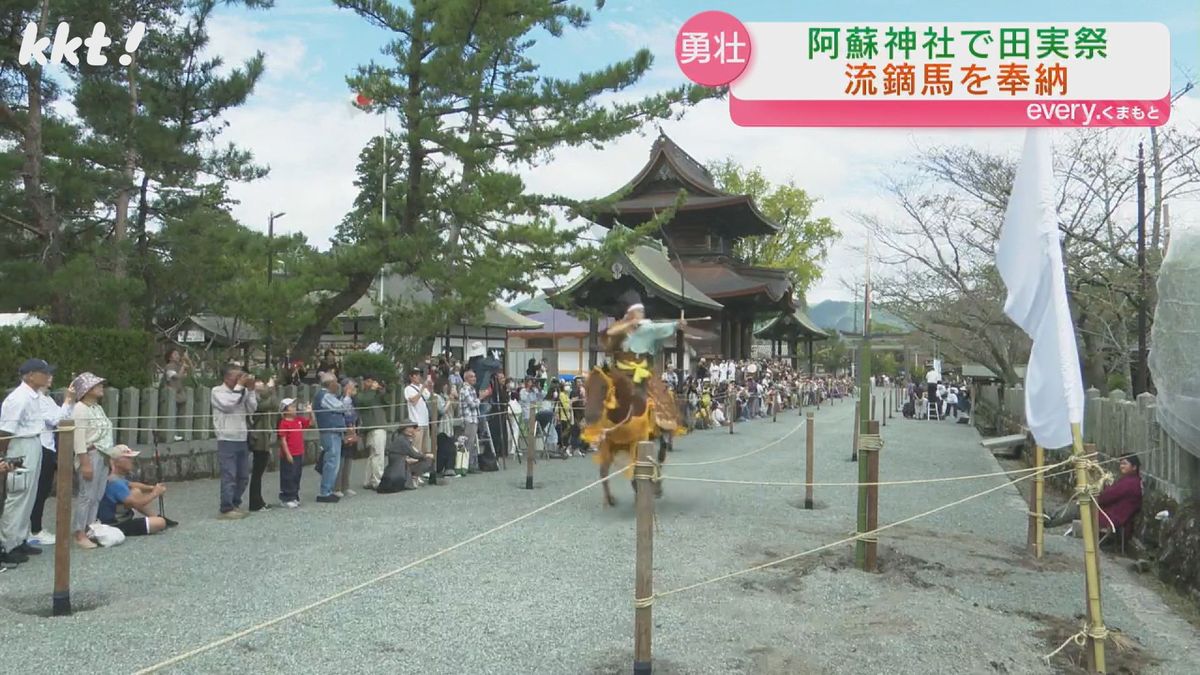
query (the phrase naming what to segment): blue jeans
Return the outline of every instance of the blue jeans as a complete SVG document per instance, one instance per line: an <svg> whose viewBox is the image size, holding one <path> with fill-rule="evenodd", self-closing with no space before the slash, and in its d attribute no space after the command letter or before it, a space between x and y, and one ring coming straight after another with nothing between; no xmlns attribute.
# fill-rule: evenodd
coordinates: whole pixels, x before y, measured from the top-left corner
<svg viewBox="0 0 1200 675"><path fill-rule="evenodd" d="M242 503L242 497L249 483L250 471L250 455L247 441L231 441L217 440L217 452L220 475L220 512L225 513L240 507Z"/></svg>
<svg viewBox="0 0 1200 675"><path fill-rule="evenodd" d="M293 461L289 462L285 459L281 459L279 463L279 479L280 487L279 498L281 502L298 501L303 464L303 456L293 456Z"/></svg>
<svg viewBox="0 0 1200 675"><path fill-rule="evenodd" d="M343 436L342 431L320 431L320 442L324 455L324 461L321 467L321 478L318 496L328 496L333 493L340 468L341 460L341 451Z"/></svg>

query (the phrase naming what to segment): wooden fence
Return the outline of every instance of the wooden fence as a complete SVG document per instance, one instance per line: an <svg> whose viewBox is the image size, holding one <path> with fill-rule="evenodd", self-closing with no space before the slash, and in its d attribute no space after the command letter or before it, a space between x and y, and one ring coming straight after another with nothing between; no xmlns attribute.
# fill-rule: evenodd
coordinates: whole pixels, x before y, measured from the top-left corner
<svg viewBox="0 0 1200 675"><path fill-rule="evenodd" d="M1109 458L1128 453L1138 453L1142 461L1142 473L1148 487L1159 491L1179 502L1200 494L1200 455L1181 445L1158 424L1156 401L1154 394L1145 393L1138 396L1136 401L1128 400L1124 392L1117 390L1104 397L1093 387L1085 392L1084 441L1095 445L1100 455ZM977 386L974 400L980 413L980 420L993 423L998 433L1020 433L1024 427L1024 391L1020 385L1002 390L999 385ZM1062 458L1069 449L1058 452L1048 448L1049 457Z"/></svg>
<svg viewBox="0 0 1200 675"><path fill-rule="evenodd" d="M216 459L216 444L211 405L211 387L198 386L184 389L177 398L175 390L155 387L139 388L107 388L102 405L115 427L114 442L125 444L143 452L137 459L138 471L151 480L172 481L219 476L219 469ZM401 398L402 386L398 384L387 388L385 413L388 424L404 420L407 416L407 407ZM278 399L295 398L300 406L313 400L319 387L315 385L289 386L277 388ZM306 434L306 463L312 463L318 452L316 431L311 429ZM156 469L154 454L157 449L162 468L161 475ZM278 459L272 452L271 467L276 467Z"/></svg>

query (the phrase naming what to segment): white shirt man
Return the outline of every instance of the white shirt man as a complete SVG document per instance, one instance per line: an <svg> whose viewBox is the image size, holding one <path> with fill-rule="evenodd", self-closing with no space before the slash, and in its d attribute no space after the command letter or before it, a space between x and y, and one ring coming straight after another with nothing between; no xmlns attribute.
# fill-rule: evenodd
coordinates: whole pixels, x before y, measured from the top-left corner
<svg viewBox="0 0 1200 675"><path fill-rule="evenodd" d="M409 374L409 383L404 390L404 397L407 403L408 420L418 425L412 440L413 446L421 452L429 452L425 442L429 436L429 413L427 402L431 395L430 390L420 382L420 370L413 369Z"/></svg>
<svg viewBox="0 0 1200 675"><path fill-rule="evenodd" d="M13 476L11 482L25 488L6 492L0 516L0 546L7 554L0 554L0 562L22 562L28 555L41 553L41 549L29 545L26 541L30 534L30 521L40 475L42 448L40 437L45 429L45 417L40 389L48 386L53 368L42 359L29 359L19 367L21 384L8 395L0 406L0 445L0 457L22 458L24 471ZM7 472L0 476L7 486L9 476Z"/></svg>

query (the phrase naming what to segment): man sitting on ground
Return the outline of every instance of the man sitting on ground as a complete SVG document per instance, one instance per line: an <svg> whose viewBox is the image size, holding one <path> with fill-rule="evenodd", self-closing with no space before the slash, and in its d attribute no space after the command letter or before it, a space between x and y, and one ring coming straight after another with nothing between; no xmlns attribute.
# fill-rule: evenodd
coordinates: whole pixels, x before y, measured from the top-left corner
<svg viewBox="0 0 1200 675"><path fill-rule="evenodd" d="M166 486L161 483L150 485L131 481L127 478L133 471L133 458L140 454L125 445L116 445L105 451L110 463L110 473L105 491L98 510L98 518L104 524L114 526L127 536L138 536L156 533L176 524L158 514L156 499L165 492Z"/></svg>
<svg viewBox="0 0 1200 675"><path fill-rule="evenodd" d="M414 489L421 485L420 475L430 470L434 458L433 454L423 454L413 446L418 427L415 423L409 421L401 424L399 431L392 434L386 446L387 465L377 490L381 494L395 493L403 490Z"/></svg>
<svg viewBox="0 0 1200 675"><path fill-rule="evenodd" d="M1113 484L1102 490L1096 498L1100 511L1097 518L1102 532L1115 532L1127 526L1141 509L1143 492L1140 471L1140 458L1136 455L1128 455L1120 459L1119 468L1120 476ZM1075 504L1047 523L1047 527L1059 527L1079 518L1079 507Z"/></svg>
<svg viewBox="0 0 1200 675"><path fill-rule="evenodd" d="M712 412L712 419L715 424L722 427L728 424L722 405L718 402L714 402Z"/></svg>

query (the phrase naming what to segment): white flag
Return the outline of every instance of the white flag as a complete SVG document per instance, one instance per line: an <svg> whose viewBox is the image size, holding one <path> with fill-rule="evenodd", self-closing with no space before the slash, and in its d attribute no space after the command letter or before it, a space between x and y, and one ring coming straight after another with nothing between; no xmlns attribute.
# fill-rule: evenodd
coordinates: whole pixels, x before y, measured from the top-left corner
<svg viewBox="0 0 1200 675"><path fill-rule="evenodd" d="M1032 338L1033 345L1025 380L1025 418L1036 441L1045 448L1061 448L1072 444L1071 423L1083 424L1084 396L1073 322L1069 311L1055 206L1051 151L1048 138L1039 130L1029 129L1008 204L996 256L997 268L1008 289L1004 312Z"/></svg>

